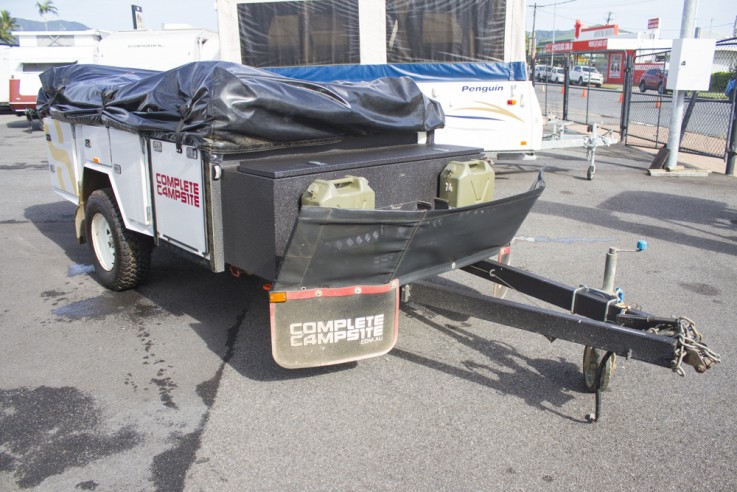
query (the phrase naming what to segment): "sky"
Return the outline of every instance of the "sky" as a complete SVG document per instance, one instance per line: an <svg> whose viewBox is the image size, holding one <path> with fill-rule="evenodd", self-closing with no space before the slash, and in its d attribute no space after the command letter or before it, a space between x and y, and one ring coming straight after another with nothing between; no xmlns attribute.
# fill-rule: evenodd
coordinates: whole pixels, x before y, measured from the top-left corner
<svg viewBox="0 0 737 492"><path fill-rule="evenodd" d="M526 12L526 29L532 31L533 13L536 9L535 22L535 30L572 30L576 19L580 19L584 27L605 24L611 14L610 24L617 24L620 30L632 32L646 31L648 19L660 17L661 38L679 38L684 2L682 0L599 0L528 0ZM695 27L702 27L702 37L732 37L737 9L737 0L696 0L696 14ZM532 8L534 4L538 5L537 9ZM708 35L711 30L712 36Z"/></svg>
<svg viewBox="0 0 737 492"><path fill-rule="evenodd" d="M195 27L217 30L217 15L215 9L215 0L53 0L53 4L58 10L58 15L49 15L48 20L64 20L81 22L91 28L109 31L132 29L132 21L131 4L142 6L144 23L147 28L160 29L163 24L188 24ZM0 0L0 9L8 10L12 17L41 21L36 5L36 0Z"/></svg>
<svg viewBox="0 0 737 492"><path fill-rule="evenodd" d="M621 30L633 32L646 30L648 18L661 17L661 38L675 38L679 36L684 0L569 0L527 0L526 17L526 30L532 31L533 13L536 9L535 22L536 30L571 30L576 19L580 19L584 26L604 24L610 14L612 23L618 24ZM130 3L142 6L145 26L157 30L164 23L188 24L193 26L217 30L217 17L213 0L52 0L59 12L59 16L50 16L50 19L60 19L80 22L92 28L112 31L132 28ZM709 31L716 37L731 37L737 13L737 0L695 0L697 4L695 25L702 28L702 37L708 37ZM13 17L42 21L35 6L36 0L2 0L1 9L8 10ZM539 8L532 9L535 2Z"/></svg>

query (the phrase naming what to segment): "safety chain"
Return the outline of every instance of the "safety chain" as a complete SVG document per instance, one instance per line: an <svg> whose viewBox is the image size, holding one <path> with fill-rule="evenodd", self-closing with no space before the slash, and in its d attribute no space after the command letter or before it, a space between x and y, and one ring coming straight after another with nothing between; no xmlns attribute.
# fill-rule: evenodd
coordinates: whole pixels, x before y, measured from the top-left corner
<svg viewBox="0 0 737 492"><path fill-rule="evenodd" d="M672 364L673 371L685 378L685 373L682 366L683 362L694 367L697 372L702 373L706 371L711 365L721 362L719 354L709 348L706 344L702 343L703 337L701 333L697 330L693 321L684 317L680 317L677 321L676 325L678 332L674 334L678 340L675 351L676 357Z"/></svg>

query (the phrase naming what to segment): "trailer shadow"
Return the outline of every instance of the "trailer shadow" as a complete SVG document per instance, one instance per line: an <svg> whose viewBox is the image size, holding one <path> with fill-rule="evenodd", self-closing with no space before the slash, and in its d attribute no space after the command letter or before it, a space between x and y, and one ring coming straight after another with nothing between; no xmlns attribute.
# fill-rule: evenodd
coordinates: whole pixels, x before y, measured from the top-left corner
<svg viewBox="0 0 737 492"><path fill-rule="evenodd" d="M189 326L206 344L208 349L245 376L256 380L271 381L309 377L313 375L344 370L356 366L352 364L311 370L291 371L281 368L272 360L269 326L268 303L262 279L245 275L237 279L226 273L214 273L190 260L173 248L159 247L154 250L151 269L145 282L133 290L137 295L109 292L100 286L101 296L87 301L91 310L95 310L94 302L109 303L109 296L116 296L116 302L134 318L140 316L140 323L147 324L146 310L137 309L142 298L169 315L176 317L186 316L194 320ZM69 271L82 272L96 280L92 264L92 254L87 244L78 244L74 235L74 208L66 201L27 207L24 214L27 221L33 223L40 233L58 245L69 261Z"/></svg>
<svg viewBox="0 0 737 492"><path fill-rule="evenodd" d="M271 355L268 302L260 280L254 277L233 278L227 274L216 274L163 248L156 248L152 260L152 269L146 282L126 295L107 292L100 286L101 295L86 302L110 303L110 296L115 297L115 305L126 312L132 321L145 326L151 322L141 305L152 305L168 316L187 318L189 326L222 361L221 368L211 381L203 381L201 390L211 406L217 394L224 366L228 366L244 377L261 382L273 382L314 377L354 369L358 363L299 370L287 370L277 365ZM481 337L464 328L465 317L444 312L432 317L428 311L405 307L402 315L417 319L429 328L449 337L477 352L481 358L464 360L461 367L418 355L406 347L394 349L387 357L395 357L473 382L504 394L517 396L533 407L576 422L581 421L559 410L581 390L579 367L561 360L550 360L528 357L506 344ZM73 208L65 202L31 206L25 210L25 216L42 234L57 244L71 265L90 265L93 257L87 245L77 244L73 231ZM86 273L93 278L95 273Z"/></svg>
<svg viewBox="0 0 737 492"><path fill-rule="evenodd" d="M12 129L22 130L28 132L39 132L43 130L43 126L41 121L35 118L29 122L25 116L20 116L14 121L10 121L6 123L6 127Z"/></svg>
<svg viewBox="0 0 737 492"><path fill-rule="evenodd" d="M465 380L473 382L507 395L517 396L533 407L576 422L586 421L565 414L559 410L578 393L588 393L583 382L579 366L562 358L535 358L523 354L507 343L490 339L486 336L475 333L469 317L463 314L435 307L420 305L411 302L402 306L403 314L420 322L431 329L478 354L479 358L462 360L463 368L396 348L389 354L411 362L425 366ZM461 291L477 293L472 287L445 277L435 277L431 281ZM491 332L496 324L474 319L473 324L485 323Z"/></svg>
<svg viewBox="0 0 737 492"><path fill-rule="evenodd" d="M469 359L461 361L463 368L416 354L407 350L395 348L389 355L475 383L504 394L518 397L532 407L575 422L585 422L584 418L575 418L558 410L574 398L573 393L585 393L580 371L577 365L566 361L560 357L556 360L527 357L508 344L479 336L455 323L443 323L459 316L454 313L447 313L442 310L423 306L405 305L403 309L404 314L421 322L432 329L475 351L488 362Z"/></svg>
<svg viewBox="0 0 737 492"><path fill-rule="evenodd" d="M257 286L251 281L241 282L224 274L215 274L204 268L181 257L156 248L152 257L152 268L146 281L133 291L138 295L124 295L106 291L104 287L99 287L100 296L86 300L91 310L96 310L95 303L109 303L111 295L124 311L144 325L148 322L145 311L139 315L137 307L143 305L154 305L163 312L176 317L187 315L198 321L192 325L211 351L223 357L227 351L228 331L243 311L247 298L255 292ZM29 206L24 211L24 218L34 225L41 234L56 244L68 260L68 277L84 274L95 280L92 254L87 244L77 244L74 231L74 207L66 201Z"/></svg>

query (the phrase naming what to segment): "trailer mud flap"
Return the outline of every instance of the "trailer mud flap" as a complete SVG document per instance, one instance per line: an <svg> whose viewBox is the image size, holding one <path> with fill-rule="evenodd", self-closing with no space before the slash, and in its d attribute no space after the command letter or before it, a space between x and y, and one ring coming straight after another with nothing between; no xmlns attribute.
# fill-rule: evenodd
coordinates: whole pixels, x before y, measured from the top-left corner
<svg viewBox="0 0 737 492"><path fill-rule="evenodd" d="M399 282L395 280L387 284L272 292L270 308L272 351L274 360L282 367L292 369L330 365L353 361L385 354L394 347L398 336Z"/></svg>

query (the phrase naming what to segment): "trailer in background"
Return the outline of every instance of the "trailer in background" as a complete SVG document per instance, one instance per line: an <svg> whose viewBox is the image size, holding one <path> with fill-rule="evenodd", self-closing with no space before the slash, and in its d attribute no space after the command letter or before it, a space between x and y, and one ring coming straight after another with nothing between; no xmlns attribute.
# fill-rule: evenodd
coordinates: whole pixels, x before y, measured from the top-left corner
<svg viewBox="0 0 737 492"><path fill-rule="evenodd" d="M381 76L407 76L413 79L426 95L440 102L446 115L445 127L435 132L436 142L458 145L479 146L490 152L533 152L541 147L543 120L534 88L527 79L524 38L524 2L520 0L441 0L430 3L422 0L352 0L340 2L237 0L217 0L218 24L222 59L270 70L282 75L315 82L346 81L369 81Z"/></svg>
<svg viewBox="0 0 737 492"><path fill-rule="evenodd" d="M99 51L98 64L119 67L132 67L141 69L160 70L166 70L180 66L193 61L219 60L219 40L216 32L184 25L165 25L159 30L152 30L144 29L115 31L100 41L98 47Z"/></svg>
<svg viewBox="0 0 737 492"><path fill-rule="evenodd" d="M72 64L99 64L111 66L158 70L166 70L194 61L219 60L219 41L217 33L209 30L180 25L166 25L160 30L127 30L110 33L96 30L82 31L14 31L13 35L18 37L20 46L0 47L0 105L7 104L16 114L21 115L35 111L38 92L41 87L39 76L46 69Z"/></svg>
<svg viewBox="0 0 737 492"><path fill-rule="evenodd" d="M11 63L10 58L11 48L10 46L0 45L0 109L4 110L9 108L9 84L11 69Z"/></svg>
<svg viewBox="0 0 737 492"><path fill-rule="evenodd" d="M76 63L97 63L97 44L107 34L97 30L85 31L12 31L13 36L17 37L19 45L9 49L8 58L10 65L8 84L9 95L9 105L14 112L20 115L24 114L29 110L34 111L36 107L36 100L41 84L38 76L47 69Z"/></svg>

